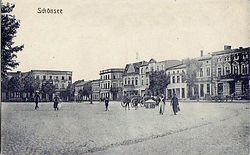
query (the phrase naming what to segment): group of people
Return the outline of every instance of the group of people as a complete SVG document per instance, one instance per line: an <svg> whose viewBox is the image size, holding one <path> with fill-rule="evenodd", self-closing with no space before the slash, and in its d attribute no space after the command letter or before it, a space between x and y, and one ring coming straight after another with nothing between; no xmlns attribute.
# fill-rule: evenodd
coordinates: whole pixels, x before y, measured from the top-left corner
<svg viewBox="0 0 250 155"><path fill-rule="evenodd" d="M180 111L178 99L176 95L177 94L174 94L171 100L170 105L171 105L173 109L174 115L176 115L178 111ZM162 116L165 110L165 100L164 95L161 95L159 101L159 112ZM53 99L54 102L53 107L55 111L59 110L59 106L60 98L58 95L57 93ZM35 103L35 110L38 110L39 108L38 104L40 100L40 96L38 92L36 92L34 97ZM109 111L109 99L107 96L104 100L105 106L105 111ZM129 111L129 101L128 99L125 103L125 110L128 109Z"/></svg>
<svg viewBox="0 0 250 155"><path fill-rule="evenodd" d="M54 101L53 107L55 111L59 110L59 106L60 98L58 94L57 93L53 99L53 103ZM41 99L40 100L40 96L38 92L35 92L34 101L35 99L35 110L38 110L39 108L38 104Z"/></svg>
<svg viewBox="0 0 250 155"><path fill-rule="evenodd" d="M175 116L179 110L180 112L179 102L176 94L174 94L171 100L170 105L171 106L172 106L174 114ZM159 112L162 116L165 110L165 99L163 94L161 95L160 95L158 99L160 100L158 100L159 104ZM125 97L124 95L123 101L125 105L125 107L124 105L126 111L126 109L130 110L130 109L129 105L130 101L128 97L128 95L126 95ZM138 106L138 102L135 106L135 108L136 110Z"/></svg>
<svg viewBox="0 0 250 155"><path fill-rule="evenodd" d="M174 113L175 116L179 110L180 112L179 102L176 94L174 94L171 100L170 105L170 107L171 105ZM160 99L159 104L159 112L162 116L165 110L165 102L164 95L161 95L159 101Z"/></svg>

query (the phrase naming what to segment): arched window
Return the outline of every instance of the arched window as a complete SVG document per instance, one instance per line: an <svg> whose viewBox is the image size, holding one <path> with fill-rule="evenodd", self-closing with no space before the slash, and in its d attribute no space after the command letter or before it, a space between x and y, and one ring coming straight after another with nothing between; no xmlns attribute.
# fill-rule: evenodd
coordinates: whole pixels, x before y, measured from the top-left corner
<svg viewBox="0 0 250 155"><path fill-rule="evenodd" d="M143 74L143 68L141 68L141 74Z"/></svg>
<svg viewBox="0 0 250 155"><path fill-rule="evenodd" d="M136 76L135 81L135 85L138 85L138 78Z"/></svg>

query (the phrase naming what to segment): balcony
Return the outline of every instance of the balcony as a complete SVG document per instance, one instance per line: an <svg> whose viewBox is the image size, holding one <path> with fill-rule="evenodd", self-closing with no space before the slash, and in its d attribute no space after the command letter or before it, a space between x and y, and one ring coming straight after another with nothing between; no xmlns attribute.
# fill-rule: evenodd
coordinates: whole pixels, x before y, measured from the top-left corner
<svg viewBox="0 0 250 155"><path fill-rule="evenodd" d="M131 84L127 84L122 87L126 88L135 88L135 85Z"/></svg>
<svg viewBox="0 0 250 155"><path fill-rule="evenodd" d="M120 87L111 87L110 90L111 92L115 92L122 91L122 88Z"/></svg>
<svg viewBox="0 0 250 155"><path fill-rule="evenodd" d="M229 75L224 75L218 76L218 79L223 80L236 80L246 78L249 76L247 75L243 75L231 74L227 74Z"/></svg>

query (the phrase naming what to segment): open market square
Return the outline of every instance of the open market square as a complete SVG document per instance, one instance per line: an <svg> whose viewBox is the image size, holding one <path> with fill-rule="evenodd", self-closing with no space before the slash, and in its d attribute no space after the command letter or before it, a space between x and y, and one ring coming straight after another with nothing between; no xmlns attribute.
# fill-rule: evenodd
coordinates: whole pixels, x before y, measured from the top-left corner
<svg viewBox="0 0 250 155"><path fill-rule="evenodd" d="M249 103L209 103L187 102L180 102L181 111L175 116L168 102L166 104L166 109L163 115L160 115L158 107L151 109L140 107L136 110L133 108L126 110L121 106L120 102L110 102L110 111L105 111L104 102L94 102L92 105L87 102L81 103L62 103L61 108L57 111L53 111L53 103L39 103L39 110L34 111L34 103L2 103L2 122L1 126L2 144L2 154L7 155L19 154L21 155L42 154L46 155L59 154L91 154L95 155L102 154L150 154L185 155L189 154L224 155L249 155Z"/></svg>

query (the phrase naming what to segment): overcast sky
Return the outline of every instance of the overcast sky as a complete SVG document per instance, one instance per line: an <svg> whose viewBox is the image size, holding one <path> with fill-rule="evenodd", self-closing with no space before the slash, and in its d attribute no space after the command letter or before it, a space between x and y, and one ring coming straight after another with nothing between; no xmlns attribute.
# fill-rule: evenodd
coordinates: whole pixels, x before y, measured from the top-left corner
<svg viewBox="0 0 250 155"><path fill-rule="evenodd" d="M234 48L249 46L248 35L248 0L71 0L20 0L16 1L10 0L8 1L16 4L14 13L21 22L21 26L17 34L16 43L25 45L24 50L18 53L19 67L15 70L28 71L32 69L46 69L69 70L73 71L73 80L84 79L88 80L99 78L99 70L113 67L125 67L126 63L136 62L136 52L139 52L139 59L148 61L151 57L157 60L174 59L180 59L199 56L201 49L205 53L222 50L224 45L230 45ZM37 14L38 7L45 8L63 8L63 15Z"/></svg>

